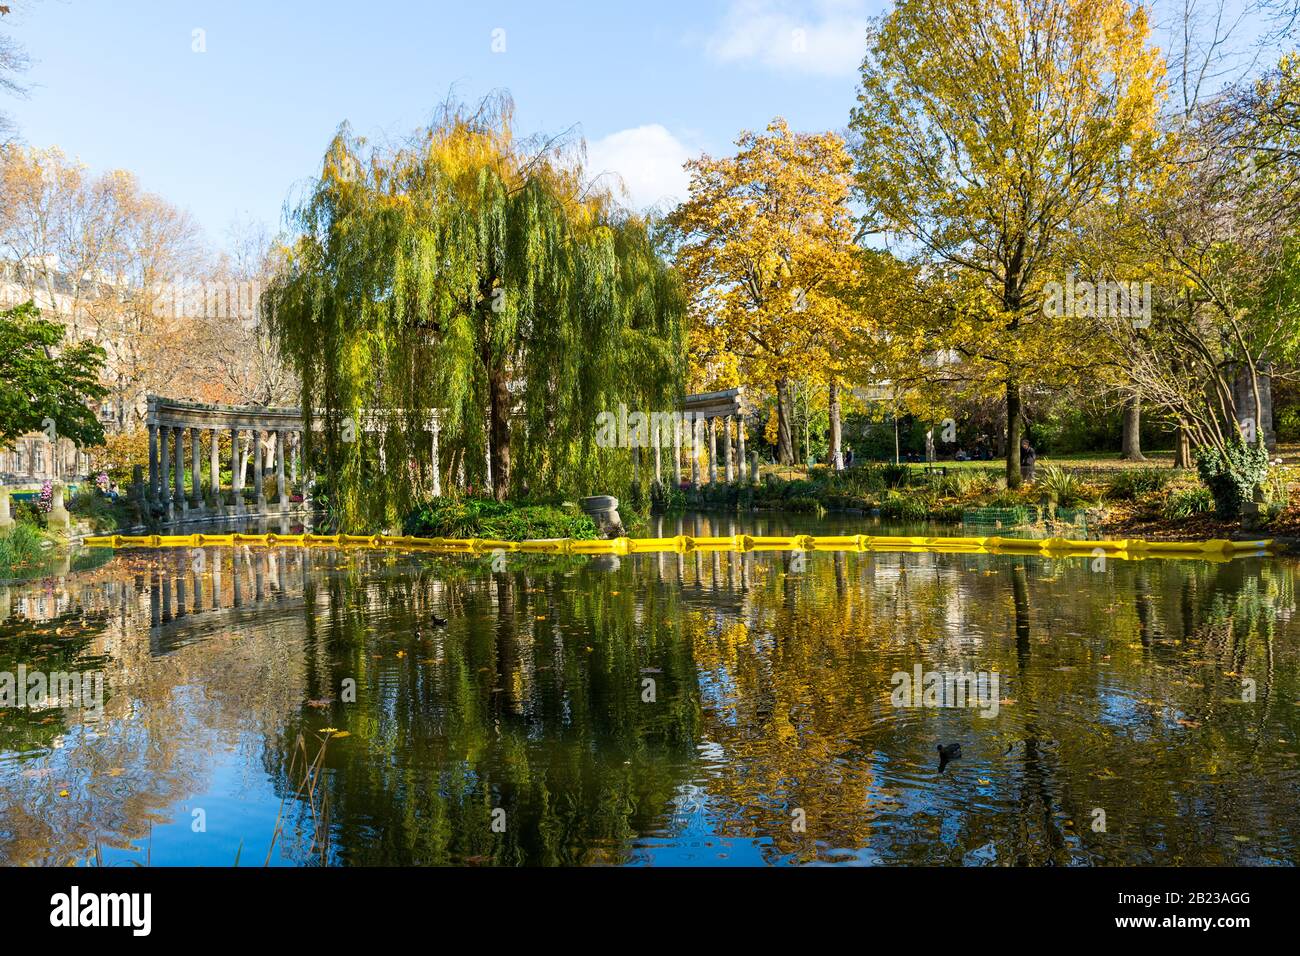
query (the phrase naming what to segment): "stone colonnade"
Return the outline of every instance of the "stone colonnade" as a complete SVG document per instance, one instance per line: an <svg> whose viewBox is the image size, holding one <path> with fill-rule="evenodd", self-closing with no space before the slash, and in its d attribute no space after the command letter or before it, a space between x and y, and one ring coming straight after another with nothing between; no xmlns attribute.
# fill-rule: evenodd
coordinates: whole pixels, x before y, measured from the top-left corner
<svg viewBox="0 0 1300 956"><path fill-rule="evenodd" d="M301 459L303 422L298 409L194 403L149 395L146 423L149 446L149 472L144 497L155 510L163 512L167 521L209 517L282 512L290 509L288 482L298 483ZM227 432L231 441L229 465L233 477L228 488L221 483L220 436ZM245 434L252 440L253 500L245 501L244 484L248 461L243 450ZM275 475L274 499L268 501L264 489L268 470ZM209 475L206 484L201 476L204 456L208 460ZM185 478L187 459L189 466L189 488Z"/></svg>
<svg viewBox="0 0 1300 956"><path fill-rule="evenodd" d="M303 457L304 420L299 409L190 402L149 395L146 422L149 446L149 471L144 489L145 503L169 523L201 518L283 513L291 509L288 486L307 479ZM435 411L427 415L426 429L432 433L433 494L440 494L439 415ZM393 415L404 415L398 410L385 413L366 411L357 431L382 433ZM221 483L220 435L230 438L229 467L233 475L228 488ZM251 441L252 495L245 497L245 480L250 455L244 453L245 438ZM274 490L268 499L266 486L269 475L275 475ZM383 442L379 444L380 467L385 467ZM204 457L208 463L208 482L202 480ZM190 475L187 489L185 474L188 461ZM323 421L318 418L314 427L323 427Z"/></svg>
<svg viewBox="0 0 1300 956"><path fill-rule="evenodd" d="M743 389L736 388L724 391L689 395L683 400L678 414L670 416L649 415L650 450L653 457L650 480L661 483L665 482L664 449L668 442L666 435L671 432L670 457L673 481L679 486L687 479L692 488L698 488L706 479L709 483L757 481L757 453L751 461L746 451L745 411ZM640 481L642 464L640 447L632 447L634 475ZM701 467L700 450L707 452L706 463Z"/></svg>

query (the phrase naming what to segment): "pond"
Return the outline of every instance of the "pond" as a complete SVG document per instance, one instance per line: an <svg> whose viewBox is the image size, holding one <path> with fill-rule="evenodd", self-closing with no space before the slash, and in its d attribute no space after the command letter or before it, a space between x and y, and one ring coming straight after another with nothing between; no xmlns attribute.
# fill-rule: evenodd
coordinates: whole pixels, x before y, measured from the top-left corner
<svg viewBox="0 0 1300 956"><path fill-rule="evenodd" d="M1254 557L1227 562L886 553L434 556L365 550L212 548L122 551L100 566L0 590L0 673L79 675L82 699L9 701L0 712L0 862L10 864L318 866L323 865L1184 864L1293 864L1300 860L1300 623L1296 619L1296 562ZM905 532L864 520L689 516L687 533ZM961 756L941 762L938 747L956 744Z"/></svg>

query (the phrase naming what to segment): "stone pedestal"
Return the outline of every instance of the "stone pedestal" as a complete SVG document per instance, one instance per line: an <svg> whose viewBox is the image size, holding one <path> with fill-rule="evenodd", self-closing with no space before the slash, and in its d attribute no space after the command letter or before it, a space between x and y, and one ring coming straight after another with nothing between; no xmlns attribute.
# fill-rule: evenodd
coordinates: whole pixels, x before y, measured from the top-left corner
<svg viewBox="0 0 1300 956"><path fill-rule="evenodd" d="M49 530L69 535L71 528L71 517L65 506L64 499L65 488L61 482L53 482L52 487L51 509L46 517L46 525Z"/></svg>
<svg viewBox="0 0 1300 956"><path fill-rule="evenodd" d="M583 497L580 502L580 506L585 514L591 517L600 535L607 538L622 536L624 531L618 511L618 499L612 496L604 495Z"/></svg>

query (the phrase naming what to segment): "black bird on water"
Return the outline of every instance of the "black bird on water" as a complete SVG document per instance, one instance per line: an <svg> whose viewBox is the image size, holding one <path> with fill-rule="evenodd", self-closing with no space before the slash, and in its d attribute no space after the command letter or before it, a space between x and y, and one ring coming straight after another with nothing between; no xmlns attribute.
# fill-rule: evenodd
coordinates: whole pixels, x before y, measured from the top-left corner
<svg viewBox="0 0 1300 956"><path fill-rule="evenodd" d="M448 621L444 618L442 618L435 614L431 614L431 624L435 627L441 627L447 625Z"/></svg>
<svg viewBox="0 0 1300 956"><path fill-rule="evenodd" d="M952 743L947 745L937 745L937 749L939 756L939 773L943 772L947 764L951 761L961 758L962 754L960 743Z"/></svg>

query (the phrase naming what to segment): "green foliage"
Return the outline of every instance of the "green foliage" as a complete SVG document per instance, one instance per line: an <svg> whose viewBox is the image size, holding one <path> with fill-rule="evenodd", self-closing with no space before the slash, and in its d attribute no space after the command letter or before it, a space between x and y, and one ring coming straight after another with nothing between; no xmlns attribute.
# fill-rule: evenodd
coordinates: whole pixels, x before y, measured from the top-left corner
<svg viewBox="0 0 1300 956"><path fill-rule="evenodd" d="M125 524L125 508L117 505L93 488L82 488L68 503L68 511L76 517L88 520L95 532L116 531Z"/></svg>
<svg viewBox="0 0 1300 956"><path fill-rule="evenodd" d="M660 514L673 511L683 510L687 503L685 494L681 488L669 482L652 482L650 490L650 496L651 512Z"/></svg>
<svg viewBox="0 0 1300 956"><path fill-rule="evenodd" d="M626 450L596 447L595 418L625 402L632 408L670 408L681 392L685 303L679 281L660 255L660 236L650 223L622 211L605 189L588 189L575 154L558 145L514 138L509 99L498 98L474 110L452 106L403 148L388 153L370 149L343 126L326 151L321 175L296 213L297 239L263 304L281 352L300 377L305 414L321 408L325 423L317 440L309 420L306 440L322 445L312 458L333 481L333 504L347 525L385 524L410 510L431 488L428 412L441 409L441 463L445 470L463 467L472 487L485 485L487 434L492 437L494 492L546 487L567 494L606 493L626 487L630 469ZM380 433L357 427L367 409L398 409ZM388 462L409 462L411 467L378 467L380 442Z"/></svg>
<svg viewBox="0 0 1300 956"><path fill-rule="evenodd" d="M880 504L880 513L882 517L905 520L924 520L929 517L931 501L915 493L907 494L891 489L885 495Z"/></svg>
<svg viewBox="0 0 1300 956"><path fill-rule="evenodd" d="M23 576L25 571L41 564L44 538L35 524L25 521L19 521L5 537L0 537L0 579L10 579Z"/></svg>
<svg viewBox="0 0 1300 956"><path fill-rule="evenodd" d="M1208 512L1214 508L1214 499L1209 489L1203 485L1175 490L1165 502L1162 509L1163 517L1168 520L1183 520L1198 514Z"/></svg>
<svg viewBox="0 0 1300 956"><path fill-rule="evenodd" d="M64 345L64 329L59 323L40 319L40 309L28 302L9 310L0 310L0 448L22 434L45 429L46 418L53 420L59 436L68 438L83 446L96 445L104 441L103 427L89 404L105 396L108 390L98 383L106 352L90 340Z"/></svg>
<svg viewBox="0 0 1300 956"><path fill-rule="evenodd" d="M809 495L792 497L785 502L785 510L795 513L813 514L819 517L825 514L825 509L817 498Z"/></svg>
<svg viewBox="0 0 1300 956"><path fill-rule="evenodd" d="M1255 490L1267 482L1269 465L1267 449L1262 442L1248 444L1238 436L1230 442L1222 452L1212 446L1197 450L1196 457L1198 474L1213 496L1217 516L1224 519L1234 519L1240 516L1244 504L1254 499Z"/></svg>
<svg viewBox="0 0 1300 956"><path fill-rule="evenodd" d="M1118 469L1108 480L1105 491L1107 497L1116 500L1135 500L1146 495L1161 492L1177 477L1177 473L1169 469L1146 468L1142 469Z"/></svg>
<svg viewBox="0 0 1300 956"><path fill-rule="evenodd" d="M492 538L504 540L519 540L561 537L591 539L597 536L595 525L588 516L569 512L552 505L519 505L482 498L457 499L442 497L431 499L410 513L403 522L403 534L430 537L469 538Z"/></svg>
<svg viewBox="0 0 1300 956"><path fill-rule="evenodd" d="M1048 465L1041 470L1037 479L1038 487L1053 498L1059 506L1069 507L1083 498L1082 483L1076 475L1054 465Z"/></svg>

